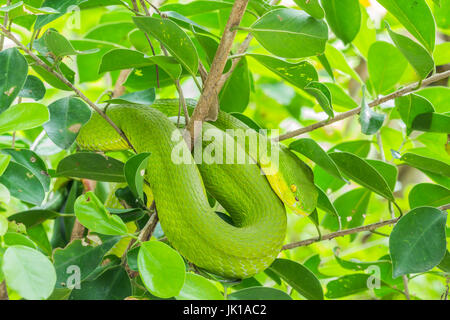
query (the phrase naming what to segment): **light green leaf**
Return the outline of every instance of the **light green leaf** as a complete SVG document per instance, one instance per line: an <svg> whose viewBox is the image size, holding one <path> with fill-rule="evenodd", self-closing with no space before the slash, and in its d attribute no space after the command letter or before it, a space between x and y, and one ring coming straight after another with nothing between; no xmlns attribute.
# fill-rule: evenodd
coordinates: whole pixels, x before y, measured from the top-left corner
<svg viewBox="0 0 450 320"><path fill-rule="evenodd" d="M395 104L401 117L407 128L407 134L409 135L412 131L412 125L415 118L420 114L429 113L434 112L434 108L432 104L426 99L422 97L415 94L410 94L405 96L399 97L395 99Z"/></svg>
<svg viewBox="0 0 450 320"><path fill-rule="evenodd" d="M49 120L49 112L46 106L36 103L21 103L13 106L6 111L0 114L0 133L4 133L13 131L17 131L26 130L38 127L45 123Z"/></svg>
<svg viewBox="0 0 450 320"><path fill-rule="evenodd" d="M127 227L121 219L115 215L110 215L103 204L92 191L78 197L74 206L75 214L80 223L91 231L106 235L125 235L128 231Z"/></svg>
<svg viewBox="0 0 450 320"><path fill-rule="evenodd" d="M344 297L368 290L368 282L370 275L361 273L359 274L351 274L340 277L327 283L327 292L325 296L330 299L335 299Z"/></svg>
<svg viewBox="0 0 450 320"><path fill-rule="evenodd" d="M316 20L305 13L298 10L287 8L282 8L270 11L257 20L249 29L259 43L268 51L277 56L287 58L299 58L318 55L324 52L326 42L328 39L328 30L326 24L322 21Z"/></svg>
<svg viewBox="0 0 450 320"><path fill-rule="evenodd" d="M1 237L6 234L6 233L8 229L8 220L5 216L1 215L0 216L0 237Z"/></svg>
<svg viewBox="0 0 450 320"><path fill-rule="evenodd" d="M228 295L228 300L292 300L292 298L285 292L278 289L266 287L251 287L237 291L236 291Z"/></svg>
<svg viewBox="0 0 450 320"><path fill-rule="evenodd" d="M444 257L446 250L446 242L445 229L447 214L435 208L429 207L420 207L412 210L401 218L394 227L389 238L389 249L393 264L393 278L410 273L416 273L428 271L438 264Z"/></svg>
<svg viewBox="0 0 450 320"><path fill-rule="evenodd" d="M323 19L325 15L324 11L320 5L318 0L294 0L295 3L306 12L313 17L317 19Z"/></svg>
<svg viewBox="0 0 450 320"><path fill-rule="evenodd" d="M183 260L179 254L173 249L164 243L157 241L149 241L142 243L138 256L138 267L141 278L146 288L154 295L163 298L170 298L178 295L182 289L185 281L185 265Z"/></svg>
<svg viewBox="0 0 450 320"><path fill-rule="evenodd" d="M215 285L205 278L201 276L191 273L186 273L186 278L183 286L179 294L175 298L178 300L223 300L224 298L222 294Z"/></svg>
<svg viewBox="0 0 450 320"><path fill-rule="evenodd" d="M324 10L326 19L334 34L346 44L350 43L354 40L360 29L361 23L361 14L359 0L322 0L321 3Z"/></svg>
<svg viewBox="0 0 450 320"><path fill-rule="evenodd" d="M444 43L437 44L433 54L433 58L437 66L448 64L450 63L450 42L442 42Z"/></svg>
<svg viewBox="0 0 450 320"><path fill-rule="evenodd" d="M409 204L411 209L423 206L427 206L438 207L450 203L450 190L443 186L430 183L421 183L414 186L411 190L408 196Z"/></svg>
<svg viewBox="0 0 450 320"><path fill-rule="evenodd" d="M135 68L139 68L155 64L150 60L142 53L138 51L127 49L114 49L103 55L99 69L99 73L117 70Z"/></svg>
<svg viewBox="0 0 450 320"><path fill-rule="evenodd" d="M371 82L375 92L378 94L383 94L391 91L400 80L406 69L407 65L407 61L399 50L391 44L383 41L378 41L373 43L369 50L368 57L368 70Z"/></svg>
<svg viewBox="0 0 450 320"><path fill-rule="evenodd" d="M360 83L364 83L363 82L359 76L355 71L348 63L342 52L337 49L331 45L327 43L325 51L325 54L330 64L333 69L336 69L348 75Z"/></svg>
<svg viewBox="0 0 450 320"><path fill-rule="evenodd" d="M54 267L48 258L38 251L24 246L12 246L7 249L3 257L2 270L8 285L12 289L18 292L23 298L31 300L38 300L47 299L53 291L56 281L56 275Z"/></svg>

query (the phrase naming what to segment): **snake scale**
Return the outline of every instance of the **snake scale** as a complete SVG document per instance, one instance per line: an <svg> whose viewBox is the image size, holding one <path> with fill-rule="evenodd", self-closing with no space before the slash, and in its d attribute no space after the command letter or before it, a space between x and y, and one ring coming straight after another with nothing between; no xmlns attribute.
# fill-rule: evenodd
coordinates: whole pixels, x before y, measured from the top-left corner
<svg viewBox="0 0 450 320"><path fill-rule="evenodd" d="M254 275L269 267L280 252L286 233L287 222L285 204L294 212L307 215L315 209L318 194L313 182L312 171L296 155L280 144L272 142L262 135L253 130L249 131L279 152L279 169L276 174L262 175L260 170L264 171L273 164L261 161L246 143L238 145L237 148L243 148L251 160L243 164L197 163L174 163L171 158L173 149L177 148L184 152L190 152L186 144L173 141L172 137L173 131L180 130L170 118L178 116L179 100L158 100L150 106L138 105L111 105L105 112L123 132L138 153L151 152L146 170L145 178L149 183L154 199L162 228L171 245L179 251L186 259L209 272L228 278L246 278ZM78 144L82 149L100 151L116 151L128 149L128 145L114 129L97 113L82 128L77 139ZM204 123L203 128L217 127L223 135L223 143L235 138L226 133L226 129L240 129L249 130L248 126L233 116L221 111L216 122ZM208 201L207 192L214 197L227 212L232 221L228 221L216 213ZM188 100L190 114L196 101ZM223 158L229 150L224 148Z"/></svg>

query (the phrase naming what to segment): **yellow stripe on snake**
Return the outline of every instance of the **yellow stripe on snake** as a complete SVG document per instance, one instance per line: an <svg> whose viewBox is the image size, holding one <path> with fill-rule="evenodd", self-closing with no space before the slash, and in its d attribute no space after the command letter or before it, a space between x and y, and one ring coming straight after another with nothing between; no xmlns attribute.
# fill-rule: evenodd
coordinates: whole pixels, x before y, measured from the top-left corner
<svg viewBox="0 0 450 320"><path fill-rule="evenodd" d="M193 264L210 272L228 278L246 278L254 275L269 267L279 253L285 238L287 224L284 204L297 213L307 215L315 209L318 194L313 182L312 171L300 159L285 147L270 140L253 130L236 118L221 111L217 121L203 124L203 131L214 126L223 133L223 163L193 163L173 163L172 153L175 147L191 157L187 144L172 140L173 132L179 130L170 118L178 116L179 100L157 100L151 107L139 105L112 105L105 112L124 133L138 153L151 152L145 176L151 188L162 228L171 245ZM246 143L236 146L247 152L252 160L242 164L225 162L227 142L238 139L226 133L226 129L240 129L247 130L273 148L271 152L278 152L278 171L274 174L262 175L261 170L266 172L273 168L274 163L267 163L267 159L260 159L258 154ZM94 114L91 119L81 130L77 140L78 145L86 150L107 151L128 150L128 145L112 127L98 114ZM225 221L209 205L206 191L215 198L231 217L232 223ZM193 101L188 100L190 113L194 105Z"/></svg>

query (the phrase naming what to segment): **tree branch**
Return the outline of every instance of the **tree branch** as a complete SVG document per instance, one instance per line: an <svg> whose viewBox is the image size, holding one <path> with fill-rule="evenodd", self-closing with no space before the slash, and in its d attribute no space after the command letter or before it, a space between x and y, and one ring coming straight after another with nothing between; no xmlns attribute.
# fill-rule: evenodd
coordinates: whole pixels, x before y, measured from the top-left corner
<svg viewBox="0 0 450 320"><path fill-rule="evenodd" d="M327 234L320 237L316 237L296 242L284 245L282 250L289 250L295 248L309 245L313 243L331 239L365 231L372 231L381 227L397 223L401 217L375 223L363 226L353 228L339 231ZM442 211L446 210L450 210L450 203L437 208Z"/></svg>
<svg viewBox="0 0 450 320"><path fill-rule="evenodd" d="M70 88L85 102L93 109L111 125L115 130L127 143L131 149L135 151L134 147L132 145L121 129L117 127L113 121L93 102L88 98L76 87L62 75L54 70L38 57L30 50L19 41L12 33L7 30L4 26L0 25L0 29L5 36L11 40L26 53L36 62L36 64L43 68L49 72Z"/></svg>
<svg viewBox="0 0 450 320"><path fill-rule="evenodd" d="M374 107L379 105L383 103L412 92L418 90L420 87L428 85L435 82L446 78L450 76L450 70L444 72L436 74L426 79L421 82L417 82L407 86L394 92L390 94L377 99L369 103L369 107ZM289 132L273 139L276 141L280 141L295 137L342 120L350 117L357 114L361 111L361 107L358 107L343 113L338 114L333 118L321 121L305 127Z"/></svg>
<svg viewBox="0 0 450 320"><path fill-rule="evenodd" d="M204 84L204 88L190 121L187 125L187 130L190 134L192 142L195 140L194 133L195 121L216 120L218 113L218 95L219 91L218 84L221 77L234 41L237 31L235 27L239 26L241 20L245 12L249 0L236 0L234 3L221 40L212 63L209 73Z"/></svg>
<svg viewBox="0 0 450 320"><path fill-rule="evenodd" d="M4 281L0 283L0 301L3 300L9 300L6 284L6 282Z"/></svg>

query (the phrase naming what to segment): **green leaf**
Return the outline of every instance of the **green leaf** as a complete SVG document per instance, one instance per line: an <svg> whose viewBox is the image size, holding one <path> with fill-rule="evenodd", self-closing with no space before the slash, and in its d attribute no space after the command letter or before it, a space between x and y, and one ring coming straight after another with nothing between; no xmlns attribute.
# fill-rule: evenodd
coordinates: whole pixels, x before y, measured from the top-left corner
<svg viewBox="0 0 450 320"><path fill-rule="evenodd" d="M241 289L243 290L236 291L228 295L228 300L292 300L292 298L286 293L278 289L266 287L250 287L252 288Z"/></svg>
<svg viewBox="0 0 450 320"><path fill-rule="evenodd" d="M343 179L341 174L338 168L334 162L325 151L321 148L319 144L312 139L308 138L302 138L304 139L299 139L293 142L289 145L289 149L293 150L302 154L320 166L326 171L332 175L340 179Z"/></svg>
<svg viewBox="0 0 450 320"><path fill-rule="evenodd" d="M49 112L46 106L36 103L21 103L13 106L6 111L0 114L0 133L4 133L14 131L19 131L26 130L38 127L45 123L49 120Z"/></svg>
<svg viewBox="0 0 450 320"><path fill-rule="evenodd" d="M23 234L15 232L8 232L3 236L4 243L6 247L13 246L18 246L16 245L25 246L34 249L38 249L35 243L27 236Z"/></svg>
<svg viewBox="0 0 450 320"><path fill-rule="evenodd" d="M53 254L53 258L57 277L56 288L66 288L72 283L68 283L68 278L73 274L73 270L71 271L71 266L75 265L79 268L80 276L79 280L82 281L89 277L94 270L100 265L104 256L121 238L117 236L101 236L101 244L95 246L82 244L82 240L71 241L68 246L63 249L58 247Z"/></svg>
<svg viewBox="0 0 450 320"><path fill-rule="evenodd" d="M215 285L205 278L201 276L191 273L186 273L186 278L183 286L179 294L175 298L178 300L223 300L224 298L222 294Z"/></svg>
<svg viewBox="0 0 450 320"><path fill-rule="evenodd" d="M321 285L319 281L313 273L308 269L297 262L285 259L276 259L269 268L273 271L303 296L310 300L323 300L323 290Z"/></svg>
<svg viewBox="0 0 450 320"><path fill-rule="evenodd" d="M445 133L450 133L450 115L446 114L441 114L433 112L432 113L420 114L415 118L411 126L412 130L422 131L426 132Z"/></svg>
<svg viewBox="0 0 450 320"><path fill-rule="evenodd" d="M100 181L111 182L125 182L123 171L124 164L117 160L100 154L88 152L80 152L68 156L60 161L57 168L56 173L59 176L64 176L78 178L83 178Z"/></svg>
<svg viewBox="0 0 450 320"><path fill-rule="evenodd" d="M16 162L24 166L28 169L38 178L42 185L45 191L48 192L50 185L50 178L47 172L47 168L45 162L33 151L26 149L18 149L6 148L0 150L0 153L10 156L12 161Z"/></svg>
<svg viewBox="0 0 450 320"><path fill-rule="evenodd" d="M102 58L98 73L102 73L110 71L126 69L135 68L140 68L155 64L150 60L142 53L138 51L127 49L113 49L105 54Z"/></svg>
<svg viewBox="0 0 450 320"><path fill-rule="evenodd" d="M62 90L68 91L72 91L72 89L53 74L48 71L44 68L30 61L30 64L33 70L47 83L53 87ZM69 82L73 84L75 80L75 72L71 69L64 63L60 62L59 64L59 68L64 76ZM37 56L42 60L49 66L52 67L52 65L46 58L42 56Z"/></svg>
<svg viewBox="0 0 450 320"><path fill-rule="evenodd" d="M2 215L0 215L0 237L1 237L6 234L6 233L8 230L8 219Z"/></svg>
<svg viewBox="0 0 450 320"><path fill-rule="evenodd" d="M318 55L324 52L326 42L328 39L328 28L324 22L313 18L301 11L288 8L282 8L270 11L257 20L249 29L259 43L268 51L277 56L287 58L299 58Z"/></svg>
<svg viewBox="0 0 450 320"><path fill-rule="evenodd" d="M12 246L7 249L3 257L2 270L8 285L12 289L25 299L34 300L38 300L47 299L53 291L56 281L55 269L49 259L44 255L38 251L24 246Z"/></svg>
<svg viewBox="0 0 450 320"><path fill-rule="evenodd" d="M220 109L227 112L243 112L246 108L249 102L250 98L250 89L251 91L250 76L247 61L244 56L239 62L232 74L225 83L219 95L219 101Z"/></svg>
<svg viewBox="0 0 450 320"><path fill-rule="evenodd" d="M341 222L340 217L334 205L333 205L328 197L324 191L320 188L316 186L318 190L319 195L318 196L318 200L317 204L318 208L322 209L323 210L327 213L334 216L336 219L338 223L338 225L337 229L340 230L341 228ZM322 223L323 225L323 220Z"/></svg>
<svg viewBox="0 0 450 320"><path fill-rule="evenodd" d="M388 260L375 261L367 262L360 262L359 260L353 259L351 261L340 258L339 255L340 248L338 247L337 247L333 249L334 256L336 260L339 264L342 267L349 270L360 271L366 270L368 268L372 266L376 266L382 264L389 264L389 267L391 267L391 262Z"/></svg>
<svg viewBox="0 0 450 320"><path fill-rule="evenodd" d="M389 249L393 264L393 278L410 273L416 273L428 271L438 264L444 257L446 250L446 242L445 227L447 214L435 208L429 207L420 207L412 210L401 218L394 227L389 238Z"/></svg>
<svg viewBox="0 0 450 320"><path fill-rule="evenodd" d="M433 58L436 65L437 66L448 64L450 63L450 42L445 42L437 45L433 53Z"/></svg>
<svg viewBox="0 0 450 320"><path fill-rule="evenodd" d="M331 93L327 86L323 84L316 81L311 81L304 87L305 91L314 96L322 108L329 117L333 119L334 115L332 104L332 98Z"/></svg>
<svg viewBox="0 0 450 320"><path fill-rule="evenodd" d="M18 95L20 97L26 98L30 98L36 101L38 101L44 98L46 91L46 89L43 83L40 79L35 76L29 74L24 85Z"/></svg>
<svg viewBox="0 0 450 320"><path fill-rule="evenodd" d="M132 157L125 163L124 170L124 175L127 181L129 187L133 194L140 199L144 200L144 194L143 190L145 171L147 167L148 161L151 153L142 153Z"/></svg>
<svg viewBox="0 0 450 320"><path fill-rule="evenodd" d="M172 3L166 4L160 7L160 11L164 12L165 11L174 11L185 16L190 16L199 14L203 14L208 12L215 11L223 9L230 8L233 4L229 2L219 1L208 1L199 0L186 3Z"/></svg>
<svg viewBox="0 0 450 320"><path fill-rule="evenodd" d="M342 52L331 45L327 43L326 46L325 50L325 54L329 62L329 63L333 69L336 69L348 75L360 83L364 83L363 82L360 77L352 67L348 64L347 60Z"/></svg>
<svg viewBox="0 0 450 320"><path fill-rule="evenodd" d="M376 40L376 28L375 24L371 18L368 14L366 8L363 6L361 6L361 11L362 15L361 26L360 30L356 37L353 41L353 45L357 48L361 55L367 60L370 47Z"/></svg>
<svg viewBox="0 0 450 320"><path fill-rule="evenodd" d="M92 191L78 197L74 206L75 214L80 223L91 231L106 235L124 235L128 233L127 225L117 216L109 214L103 204Z"/></svg>
<svg viewBox="0 0 450 320"><path fill-rule="evenodd" d="M26 228L30 228L37 225L41 224L45 221L50 219L54 219L58 217L59 213L54 211L48 210L36 209L31 210L23 211L14 214L8 217L8 220L23 224Z"/></svg>
<svg viewBox="0 0 450 320"><path fill-rule="evenodd" d="M41 251L47 255L47 256L51 256L52 255L52 251L53 249L48 238L46 229L45 228L42 224L27 228L27 234L31 240L35 242Z"/></svg>
<svg viewBox="0 0 450 320"><path fill-rule="evenodd" d="M56 57L62 57L72 55L76 55L77 52L69 41L62 35L54 29L48 29L44 36L44 40L47 47L50 52Z"/></svg>
<svg viewBox="0 0 450 320"><path fill-rule="evenodd" d="M168 51L189 71L189 73L195 76L198 70L198 55L195 46L187 35L177 24L170 20L166 19L159 19L151 17L133 17L133 20L139 29L150 34L163 44Z"/></svg>
<svg viewBox="0 0 450 320"><path fill-rule="evenodd" d="M24 57L17 48L9 48L0 52L0 113L1 113L8 109L18 95L25 83L28 72L28 63Z"/></svg>
<svg viewBox="0 0 450 320"><path fill-rule="evenodd" d="M361 126L361 132L366 135L372 135L378 132L378 131L383 125L385 118L385 114L381 114L373 111L367 103L365 97L365 87L363 87L363 94L361 104L361 109L359 117L359 121Z"/></svg>
<svg viewBox="0 0 450 320"><path fill-rule="evenodd" d="M131 93L125 94L117 98L104 101L105 103L124 104L130 104L128 103L136 104L140 104L149 106L152 105L155 100L156 96L156 93L154 88L150 88L142 91L133 92Z"/></svg>
<svg viewBox="0 0 450 320"><path fill-rule="evenodd" d="M60 13L47 15L38 16L38 17L34 26L34 30L40 29L49 23L62 16L68 11L73 10L73 6L77 6L84 2L88 1L86 0L45 0L41 7L44 8L50 8Z"/></svg>
<svg viewBox="0 0 450 320"><path fill-rule="evenodd" d="M450 254L448 250L447 249L444 257L437 267L444 271L445 272L449 273L450 271Z"/></svg>
<svg viewBox="0 0 450 320"><path fill-rule="evenodd" d="M177 60L172 57L159 55L155 56L149 57L149 60L153 62L154 64L158 65L158 67L163 69L169 76L172 80L177 80L178 78L179 80L182 75L183 69L181 65L177 62Z"/></svg>
<svg viewBox="0 0 450 320"><path fill-rule="evenodd" d="M55 101L49 105L50 117L50 121L44 124L44 129L51 140L58 146L63 149L69 149L74 142L81 128L91 117L91 110L82 100L72 97L67 97Z"/></svg>
<svg viewBox="0 0 450 320"><path fill-rule="evenodd" d="M35 175L34 173L24 166L15 162L11 161L8 166L6 170L0 178L0 183L7 187L11 195L12 196L29 203L37 205L40 205L44 199L45 195L44 187L42 185L39 179Z"/></svg>
<svg viewBox="0 0 450 320"><path fill-rule="evenodd" d="M366 159L366 161L380 173L386 181L390 188L393 193L395 188L395 187L398 175L398 171L397 167L391 164L384 161L378 160Z"/></svg>
<svg viewBox="0 0 450 320"><path fill-rule="evenodd" d="M388 10L393 16L397 18L404 27L418 40L426 47L429 52L433 51L435 43L435 22L432 13L425 0L416 0L412 1L408 0L379 0L378 2Z"/></svg>
<svg viewBox="0 0 450 320"><path fill-rule="evenodd" d="M408 95L399 97L395 99L395 104L401 117L407 128L407 134L409 135L412 131L412 125L414 120L418 115L426 113L434 112L434 108L432 104L426 99L418 95L414 94L410 94Z"/></svg>
<svg viewBox="0 0 450 320"><path fill-rule="evenodd" d="M11 159L11 156L9 155L0 154L0 176L4 173L8 166Z"/></svg>
<svg viewBox="0 0 450 320"><path fill-rule="evenodd" d="M351 295L368 290L368 282L370 275L366 274L350 274L338 278L327 283L327 292L325 296L330 299L335 299L345 297Z"/></svg>
<svg viewBox="0 0 450 320"><path fill-rule="evenodd" d="M434 62L432 57L428 51L420 45L415 42L409 38L400 34L393 32L390 28L387 24L388 32L394 43L415 70L420 78L423 79L427 77L429 73L433 70L434 66Z"/></svg>
<svg viewBox="0 0 450 320"><path fill-rule="evenodd" d="M367 213L367 209L371 198L371 192L366 189L358 188L349 191L341 195L334 201L333 205L338 214L338 219L337 219L329 214L326 215L322 221L322 225L328 229L335 231L339 230L339 226L344 229L355 227L362 225L364 221L364 217Z"/></svg>
<svg viewBox="0 0 450 320"><path fill-rule="evenodd" d="M318 81L318 76L317 72L312 64L307 61L303 61L295 63L288 62L284 60L273 57L267 55L255 54L247 54L256 60L270 70L279 76L283 79L295 86L301 89L305 88L306 85L312 81Z"/></svg>
<svg viewBox="0 0 450 320"><path fill-rule="evenodd" d="M439 160L423 156L413 153L407 152L399 159L403 161L407 164L413 167L430 172L438 174L444 176L450 177L450 166L446 163Z"/></svg>
<svg viewBox="0 0 450 320"><path fill-rule="evenodd" d="M313 17L317 19L323 19L325 15L324 11L320 5L318 0L294 0L295 3L306 12Z"/></svg>
<svg viewBox="0 0 450 320"><path fill-rule="evenodd" d="M434 86L430 87L424 88L415 93L425 98L431 102L434 107L436 112L440 113L444 113L449 111L448 104L450 97L450 88L446 87L438 86Z"/></svg>
<svg viewBox="0 0 450 320"><path fill-rule="evenodd" d="M81 289L72 290L69 300L122 300L132 295L132 288L130 280L125 269L121 267L113 267L115 268L110 268L105 271L98 277L91 281L86 281L81 285Z"/></svg>
<svg viewBox="0 0 450 320"><path fill-rule="evenodd" d="M336 36L344 42L344 44L348 44L354 40L360 29L361 23L361 14L359 0L322 0L321 3L325 13L326 19L330 27Z"/></svg>
<svg viewBox="0 0 450 320"><path fill-rule="evenodd" d="M157 241L149 241L142 243L138 257L138 267L141 278L146 288L155 296L163 298L168 298L176 296L180 293L185 281L185 265L183 260L179 254L173 249L164 243Z"/></svg>
<svg viewBox="0 0 450 320"><path fill-rule="evenodd" d="M411 209L423 206L427 206L438 207L450 203L450 190L446 187L434 184L428 183L421 183L414 186L411 190L408 196L409 204Z"/></svg>
<svg viewBox="0 0 450 320"><path fill-rule="evenodd" d="M345 152L331 152L329 155L342 172L357 183L380 195L389 200L394 201L394 197L388 184L381 174L365 160L351 153Z"/></svg>
<svg viewBox="0 0 450 320"><path fill-rule="evenodd" d="M391 91L400 80L406 69L407 65L407 61L396 47L389 43L382 41L377 41L372 44L369 50L368 57L368 70L371 82L374 89L377 94L383 94Z"/></svg>
<svg viewBox="0 0 450 320"><path fill-rule="evenodd" d="M322 83L327 86L330 92L332 97L333 105L342 107L346 109L352 109L358 107L358 104L338 85L334 83L326 82Z"/></svg>

